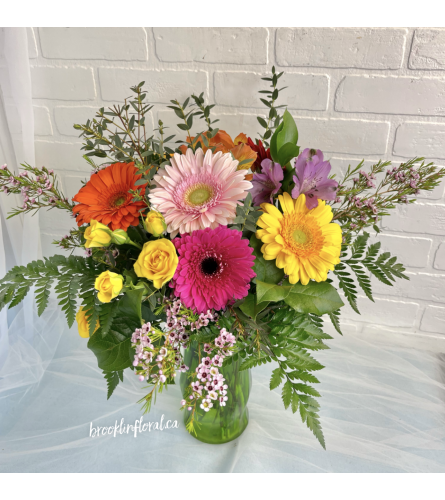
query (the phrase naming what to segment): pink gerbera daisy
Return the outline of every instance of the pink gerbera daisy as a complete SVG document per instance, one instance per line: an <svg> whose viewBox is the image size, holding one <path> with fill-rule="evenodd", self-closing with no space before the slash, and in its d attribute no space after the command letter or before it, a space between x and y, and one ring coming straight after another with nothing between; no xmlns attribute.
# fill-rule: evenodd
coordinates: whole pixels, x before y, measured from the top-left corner
<svg viewBox="0 0 445 500"><path fill-rule="evenodd" d="M248 293L250 280L257 275L252 269L255 257L252 253L253 249L248 245L248 240L243 239L240 231L222 226L215 229L198 230L189 235L184 235L173 240L179 255L179 263L170 286L174 289L175 294L185 306L191 308L199 313L205 312L210 309L220 310L226 306L231 299L243 299Z"/></svg>
<svg viewBox="0 0 445 500"><path fill-rule="evenodd" d="M245 180L246 170L237 170L238 162L232 158L231 154L218 152L214 155L210 149L204 154L201 148L194 153L189 148L185 155L175 154L171 159L171 164L161 168L154 177L155 188L150 191L149 198L153 207L162 213L168 226L167 230L173 238L178 232L182 234L191 232L208 227L215 228L220 225L226 225L232 222L236 215L236 206L241 204L252 184Z"/></svg>

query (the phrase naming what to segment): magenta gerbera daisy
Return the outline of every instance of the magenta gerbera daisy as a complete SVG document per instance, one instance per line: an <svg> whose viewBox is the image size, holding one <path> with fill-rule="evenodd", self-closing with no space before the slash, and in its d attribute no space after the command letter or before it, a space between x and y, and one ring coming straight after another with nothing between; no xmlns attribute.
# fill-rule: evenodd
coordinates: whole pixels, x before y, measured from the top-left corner
<svg viewBox="0 0 445 500"><path fill-rule="evenodd" d="M202 149L198 149L195 153L189 148L185 155L175 154L171 159L171 164L160 169L154 177L155 188L150 191L149 198L152 206L163 214L167 225L167 231L174 237L178 232L182 234L191 232L208 227L215 228L220 225L226 225L232 222L236 215L236 206L241 204L252 184L245 180L246 170L237 171L238 161L234 160L230 153L218 152L214 155L209 149L204 156Z"/></svg>
<svg viewBox="0 0 445 500"><path fill-rule="evenodd" d="M252 253L253 249L248 246L248 240L243 239L240 231L222 226L213 229L207 228L174 239L173 242L179 254L179 263L170 286L174 289L175 294L185 306L191 308L199 313L205 312L210 309L221 310L233 299L243 299L248 293L250 280L256 276L252 269L255 257Z"/></svg>

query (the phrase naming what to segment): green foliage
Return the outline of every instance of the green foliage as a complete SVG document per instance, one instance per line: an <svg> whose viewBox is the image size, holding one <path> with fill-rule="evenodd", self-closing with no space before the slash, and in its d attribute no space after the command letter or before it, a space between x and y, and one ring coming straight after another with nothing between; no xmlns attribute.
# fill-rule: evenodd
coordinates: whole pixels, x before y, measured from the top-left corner
<svg viewBox="0 0 445 500"><path fill-rule="evenodd" d="M239 307L244 313L250 317L255 320L258 314L266 308L269 303L264 301L258 304L257 303L257 296L252 294L248 294L246 298L242 302Z"/></svg>
<svg viewBox="0 0 445 500"><path fill-rule="evenodd" d="M275 313L269 321L270 333L268 338L275 360L280 365L272 373L270 388L274 389L278 387L284 382L282 389L282 400L286 409L290 406L294 414L300 408L300 416L325 449L325 444L318 413L320 404L314 399L320 397L319 392L309 384L319 383L319 379L310 372L319 370L324 367L310 355L309 351L329 348L322 341L333 338L322 331L308 315L297 313L289 307L283 307Z"/></svg>
<svg viewBox="0 0 445 500"><path fill-rule="evenodd" d="M92 350L97 358L99 368L105 371L119 371L131 366L134 352L131 346L131 337L136 328L140 328L143 323L140 303L142 295L142 290L128 290L123 297L119 299L117 308L114 319L111 323L107 322L105 330L102 324L90 338L88 342L88 348ZM139 295L139 307L137 306L136 301Z"/></svg>
<svg viewBox="0 0 445 500"><path fill-rule="evenodd" d="M10 308L20 303L34 284L36 287L35 297L38 308L38 314L41 315L47 306L50 292L50 288L54 281L58 282L55 291L67 319L70 328L74 322L77 306L76 300L79 293L90 296L94 294L94 280L98 272L98 268L92 259L74 256L67 257L58 255L32 262L25 266L17 266L11 269L0 281L0 310L8 303ZM90 299L89 306L93 307Z"/></svg>
<svg viewBox="0 0 445 500"><path fill-rule="evenodd" d="M297 145L298 139L298 132L297 127L293 118L286 109L283 116L283 120L274 133L272 137L270 147L272 159L283 167L294 157L298 156L299 148Z"/></svg>
<svg viewBox="0 0 445 500"><path fill-rule="evenodd" d="M318 282L310 281L306 286L299 283L291 285L287 281L280 285L274 285L262 282L257 280L257 301L261 303L265 301L283 301L298 312L307 314L310 313L321 315L335 311L344 305L335 288L330 284L326 282Z"/></svg>
<svg viewBox="0 0 445 500"><path fill-rule="evenodd" d="M230 226L232 228L243 232L243 237L248 237L251 233L256 231L256 224L259 217L261 216L262 212L258 210L256 210L252 203L252 196L250 192L249 192L246 197L242 206L237 206L236 211L236 216L233 222Z"/></svg>
<svg viewBox="0 0 445 500"><path fill-rule="evenodd" d="M410 279L404 274L405 269L403 265L396 262L396 257L391 257L390 252L378 253L381 246L380 242L367 246L370 235L365 232L361 235L357 236L349 247L350 236L342 247L341 255L340 257L342 262L336 266L334 273L339 278L339 285L351 306L357 314L360 314L357 305L357 288L351 274L347 268L353 271L358 284L365 294L370 300L374 301L371 288L371 282L368 273L370 273L377 277L381 282L387 285L392 286L396 278ZM334 325L339 332L339 324L333 320ZM346 260L346 257L349 249L351 256Z"/></svg>
<svg viewBox="0 0 445 500"><path fill-rule="evenodd" d="M107 382L107 389L108 387L107 395L107 399L109 399L113 393L115 389L119 383L119 381L123 382L123 370L119 370L121 371L103 371L103 374Z"/></svg>
<svg viewBox="0 0 445 500"><path fill-rule="evenodd" d="M277 284L283 279L284 275L284 270L277 268L275 261L265 260L262 255L261 248L263 244L261 241L256 238L255 234L253 234L250 239L250 245L253 249L253 254L256 257L253 269L256 274L256 279L255 277L254 282L261 281L271 284Z"/></svg>
<svg viewBox="0 0 445 500"><path fill-rule="evenodd" d="M279 96L279 93L287 87L283 87L279 89L277 85L279 80L283 74L283 72L277 74L273 65L272 69L272 73L271 77L263 77L262 80L269 82L271 90L263 90L259 91L260 94L264 94L266 98L260 98L261 102L268 108L268 116L267 120L261 117L256 117L261 127L265 129L263 134L259 134L262 141L267 149L269 143L268 141L272 134L273 130L277 128L280 124L282 119L278 112L279 109L285 107L285 105L276 106L276 102Z"/></svg>

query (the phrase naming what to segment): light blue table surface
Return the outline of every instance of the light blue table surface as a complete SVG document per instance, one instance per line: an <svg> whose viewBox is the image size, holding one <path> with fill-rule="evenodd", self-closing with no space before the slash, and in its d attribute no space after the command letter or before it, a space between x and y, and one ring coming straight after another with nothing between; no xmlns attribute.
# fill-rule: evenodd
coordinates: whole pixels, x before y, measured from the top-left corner
<svg viewBox="0 0 445 500"><path fill-rule="evenodd" d="M394 345L373 337L354 334L337 335L329 343L331 350L316 353L316 358L327 367L320 372L321 417L327 448L325 452L298 416L283 408L279 389L270 392L269 382L272 365L253 369L253 384L249 402L250 422L245 432L235 441L222 445L210 445L199 442L186 432L179 409L181 396L177 385L160 395L156 404L143 421L177 420L180 428L140 433L136 438L129 433L89 438L90 426L114 426L116 421L132 424L142 416L137 402L143 395L141 384L130 371L110 400L106 401L106 384L93 356L75 330L63 326L63 318L55 310L47 312L39 326L41 338L56 351L50 363L31 373L13 375L20 383L11 389L11 375L0 377L0 472L328 472L445 472L445 354L439 352L435 343L422 342L422 347ZM21 355L32 358L32 351L22 347ZM17 317L11 332L22 328ZM22 383L33 378L41 379L38 383Z"/></svg>

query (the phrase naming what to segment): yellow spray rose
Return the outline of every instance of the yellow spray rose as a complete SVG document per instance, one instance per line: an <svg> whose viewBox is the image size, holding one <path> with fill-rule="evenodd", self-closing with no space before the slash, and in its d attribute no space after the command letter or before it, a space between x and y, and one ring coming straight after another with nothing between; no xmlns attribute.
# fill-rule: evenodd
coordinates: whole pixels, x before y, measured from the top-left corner
<svg viewBox="0 0 445 500"><path fill-rule="evenodd" d="M145 229L151 234L156 237L160 236L166 231L167 227L163 216L158 212L151 210L148 214L145 220Z"/></svg>
<svg viewBox="0 0 445 500"><path fill-rule="evenodd" d="M155 288L160 288L168 281L172 278L178 265L178 258L175 247L170 240L163 238L164 239L155 240L145 243L136 263L134 265L134 269L138 277L143 277L153 281Z"/></svg>
<svg viewBox="0 0 445 500"><path fill-rule="evenodd" d="M78 326L79 335L83 338L89 338L89 332L88 319L84 310L83 307L80 307L76 315L76 319ZM99 321L97 321L96 323L95 332L99 327Z"/></svg>
<svg viewBox="0 0 445 500"><path fill-rule="evenodd" d="M111 230L106 226L95 220L91 220L90 225L85 231L84 236L86 240L85 248L102 247L109 246L111 242Z"/></svg>
<svg viewBox="0 0 445 500"><path fill-rule="evenodd" d="M105 271L98 276L95 281L95 289L98 290L98 298L101 302L106 303L110 302L113 299L118 296L123 287L123 283L124 279L122 275L108 271Z"/></svg>

